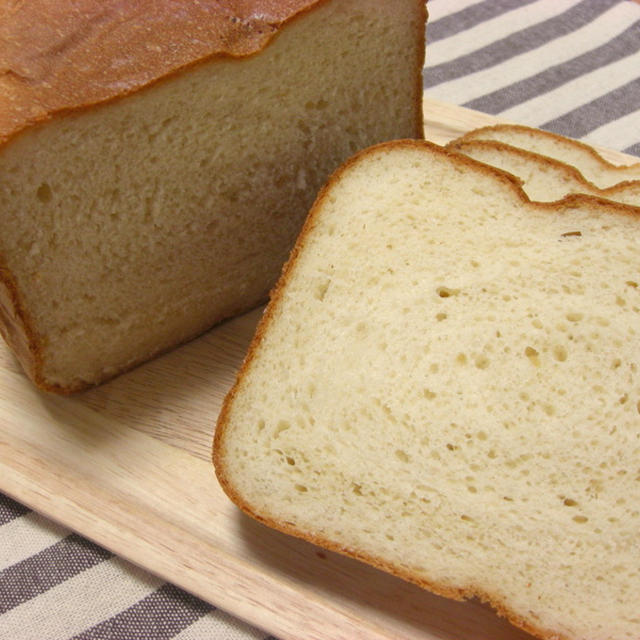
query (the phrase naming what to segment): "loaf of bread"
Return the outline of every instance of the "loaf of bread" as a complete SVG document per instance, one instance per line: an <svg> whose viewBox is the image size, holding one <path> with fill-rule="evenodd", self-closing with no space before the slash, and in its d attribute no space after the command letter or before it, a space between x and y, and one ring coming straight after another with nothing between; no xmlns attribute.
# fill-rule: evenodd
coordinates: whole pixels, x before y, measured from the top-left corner
<svg viewBox="0 0 640 640"><path fill-rule="evenodd" d="M1 74L0 79L0 329L30 377L43 389L65 393L96 384L204 331L218 321L263 302L274 283L319 187L342 161L361 148L386 139L423 136L421 103L426 11L424 0L315 0L203 2L171 1L128 3L90 0L73 3L37 0L0 9Z"/></svg>
<svg viewBox="0 0 640 640"><path fill-rule="evenodd" d="M629 165L614 165L607 160L591 146L583 142L547 131L522 125L506 124L498 124L473 130L461 137L458 141L481 140L495 140L558 160L574 167L590 182L601 189L605 189L621 182L629 180L640 180L640 162Z"/></svg>
<svg viewBox="0 0 640 640"><path fill-rule="evenodd" d="M640 179L622 182L605 189L599 188L590 182L573 166L549 157L495 140L467 139L453 141L446 146L448 148L508 172L519 179L526 194L532 200L542 202L560 200L569 194L578 193L609 199L635 206L640 206Z"/></svg>
<svg viewBox="0 0 640 640"><path fill-rule="evenodd" d="M213 456L217 477L230 498L251 516L272 527L364 561L450 598L480 597L518 626L547 640L640 639L640 328L640 250L637 240L640 220L633 207L586 197L568 197L561 203L531 203L509 175L427 142L399 141L380 145L355 156L336 173L316 201L262 319L235 384L226 399L216 429Z"/></svg>

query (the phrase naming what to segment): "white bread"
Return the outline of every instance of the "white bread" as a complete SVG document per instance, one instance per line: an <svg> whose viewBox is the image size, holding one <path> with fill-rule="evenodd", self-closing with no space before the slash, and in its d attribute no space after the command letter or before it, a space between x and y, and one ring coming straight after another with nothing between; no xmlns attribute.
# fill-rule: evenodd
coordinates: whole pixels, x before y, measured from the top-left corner
<svg viewBox="0 0 640 640"><path fill-rule="evenodd" d="M526 194L532 200L542 202L560 200L569 194L580 193L613 200L635 206L640 206L640 180L626 181L605 189L601 189L585 179L581 172L574 167L549 157L495 140L474 139L464 140L457 139L448 144L447 148L510 173L519 179Z"/></svg>
<svg viewBox="0 0 640 640"><path fill-rule="evenodd" d="M495 140L549 157L574 167L590 182L598 188L605 189L624 181L633 180L640 180L640 162L629 165L614 165L604 158L591 146L583 142L547 131L521 125L499 124L472 130L458 139L458 141L483 140Z"/></svg>
<svg viewBox="0 0 640 640"><path fill-rule="evenodd" d="M421 103L426 11L423 0L319 0L127 3L87 0L72 4L40 0L0 9L1 74L0 79L0 330L35 383L50 391L69 392L100 382L198 334L223 319L263 302L279 273L315 195L332 170L356 150L385 139L423 136Z"/></svg>
<svg viewBox="0 0 640 640"><path fill-rule="evenodd" d="M514 179L495 169L427 142L401 141L377 146L352 158L335 174L316 201L259 326L236 383L226 399L216 429L213 458L218 479L230 498L251 516L272 527L364 561L450 598L480 597L525 630L547 639L627 640L640 638L640 373L640 254L637 241L640 220L634 208L586 197L569 197L560 204L530 203Z"/></svg>

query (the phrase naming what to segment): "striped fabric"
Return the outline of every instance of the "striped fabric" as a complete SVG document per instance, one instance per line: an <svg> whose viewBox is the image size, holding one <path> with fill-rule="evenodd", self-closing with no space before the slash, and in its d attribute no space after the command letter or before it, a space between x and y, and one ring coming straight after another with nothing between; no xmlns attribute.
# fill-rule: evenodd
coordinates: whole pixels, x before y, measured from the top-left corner
<svg viewBox="0 0 640 640"><path fill-rule="evenodd" d="M429 97L499 116L507 120L540 128L640 156L640 4L625 0L432 0L429 4L430 20L427 32L427 63L424 73L425 92Z"/></svg>
<svg viewBox="0 0 640 640"><path fill-rule="evenodd" d="M50 522L0 493L0 638L15 640L55 640L59 639L90 640L202 640L206 639L243 640L262 640L268 637L266 633L254 629L169 584L163 582L66 529Z"/></svg>
<svg viewBox="0 0 640 640"><path fill-rule="evenodd" d="M640 4L628 0L430 0L427 54L424 82L427 97L497 115L506 119L546 129L640 156ZM262 640L270 636L163 582L0 494L0 638L23 640L164 640Z"/></svg>

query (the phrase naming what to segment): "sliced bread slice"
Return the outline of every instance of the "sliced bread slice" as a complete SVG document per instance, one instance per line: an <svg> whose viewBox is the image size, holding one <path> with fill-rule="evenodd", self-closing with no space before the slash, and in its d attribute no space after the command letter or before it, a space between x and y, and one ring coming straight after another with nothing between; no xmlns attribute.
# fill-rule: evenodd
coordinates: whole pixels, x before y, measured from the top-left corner
<svg viewBox="0 0 640 640"><path fill-rule="evenodd" d="M545 639L639 639L640 545L640 247L636 241L640 220L632 207L585 197L568 197L561 205L532 203L509 175L427 142L403 141L375 147L349 160L319 195L260 324L236 382L225 401L216 429L213 456L217 477L230 498L246 512L266 525L354 557L450 598L481 597L517 625Z"/></svg>
<svg viewBox="0 0 640 640"><path fill-rule="evenodd" d="M480 128L471 131L459 138L460 141L477 140L496 140L550 157L575 167L589 181L599 188L607 188L624 181L640 179L640 162L628 165L615 165L607 160L591 146L583 142L539 129L521 125L499 124Z"/></svg>
<svg viewBox="0 0 640 640"><path fill-rule="evenodd" d="M455 140L448 144L448 148L513 174L521 181L524 191L531 200L542 202L560 200L569 194L580 193L614 200L634 206L640 206L640 180L626 181L605 189L599 188L584 178L581 172L572 166L549 157L495 140Z"/></svg>

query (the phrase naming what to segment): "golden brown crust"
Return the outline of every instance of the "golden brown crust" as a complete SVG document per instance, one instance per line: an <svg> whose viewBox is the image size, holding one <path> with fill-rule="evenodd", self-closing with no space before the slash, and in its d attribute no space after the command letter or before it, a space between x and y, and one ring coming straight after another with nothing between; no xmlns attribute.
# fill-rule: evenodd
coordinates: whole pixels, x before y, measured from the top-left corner
<svg viewBox="0 0 640 640"><path fill-rule="evenodd" d="M281 277L271 293L271 298L259 323L244 360L237 374L235 382L224 400L217 422L213 440L212 459L218 481L226 495L247 515L269 527L366 563L438 595L457 600L476 598L489 605L501 616L515 626L544 640L570 640L568 637L534 625L506 607L497 595L488 593L477 585L451 585L430 581L389 563L384 559L338 544L334 541L300 529L293 523L285 522L260 513L238 493L226 475L224 457L224 440L231 405L240 388L253 360L257 357L265 334L281 303L283 292L296 267L297 257L303 249L307 238L316 224L316 220L333 184L368 155L385 149L400 148L426 149L453 159L460 167L471 166L493 176L499 182L511 190L523 202L535 207L558 213L568 208L587 205L598 206L621 213L640 216L640 208L582 194L572 194L558 202L532 203L521 187L518 179L506 172L430 142L422 140L398 140L375 145L356 154L334 172L313 205L288 261L284 266Z"/></svg>
<svg viewBox="0 0 640 640"><path fill-rule="evenodd" d="M124 0L80 0L72 4L55 0L35 0L24 3L4 3L0 10L0 144L24 128L47 119L56 113L79 109L127 95L190 66L215 57L245 57L261 51L289 19L327 0L212 0L197 3L186 0L141 0L135 3Z"/></svg>

